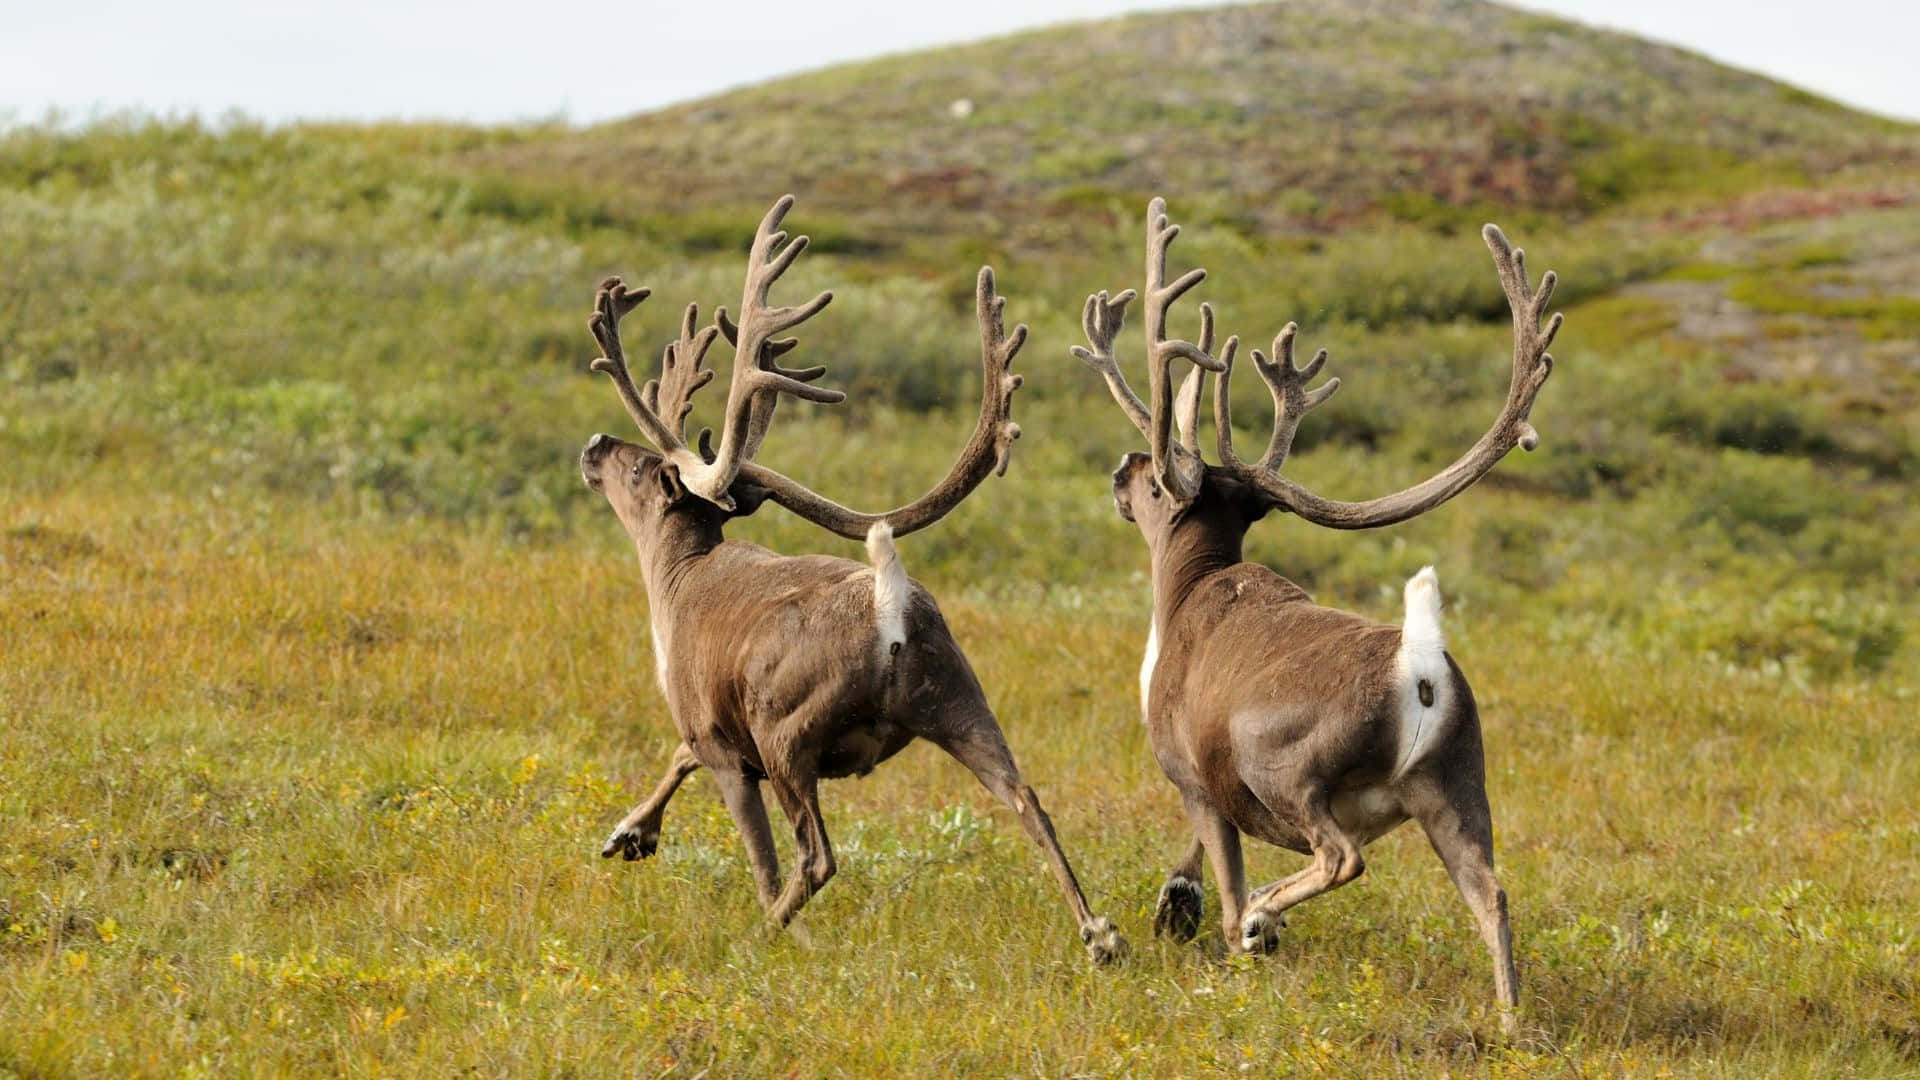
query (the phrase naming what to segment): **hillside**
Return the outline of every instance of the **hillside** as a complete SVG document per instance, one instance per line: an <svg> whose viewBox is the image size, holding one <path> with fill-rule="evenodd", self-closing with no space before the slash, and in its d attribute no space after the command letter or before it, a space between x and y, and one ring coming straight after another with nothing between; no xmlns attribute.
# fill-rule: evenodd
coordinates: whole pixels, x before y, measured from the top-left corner
<svg viewBox="0 0 1920 1080"><path fill-rule="evenodd" d="M1803 92L1663 45L1474 0L1306 0L1133 16L820 70L486 156L521 175L626 182L625 198L653 213L754 204L772 189L804 191L814 208L896 227L943 228L947 214L973 214L1016 233L1055 228L1110 199L1129 207L1152 192L1175 192L1251 229L1332 228L1378 212L1419 221L1464 220L1492 209L1588 214L1657 193L1724 195L1761 181L1785 182L1920 162L1920 130L1852 112Z"/></svg>

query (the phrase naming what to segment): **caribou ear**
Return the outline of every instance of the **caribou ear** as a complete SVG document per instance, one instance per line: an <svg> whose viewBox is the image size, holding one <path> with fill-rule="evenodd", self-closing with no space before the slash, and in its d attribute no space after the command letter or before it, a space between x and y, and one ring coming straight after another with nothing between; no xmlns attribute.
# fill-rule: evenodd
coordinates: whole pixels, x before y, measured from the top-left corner
<svg viewBox="0 0 1920 1080"><path fill-rule="evenodd" d="M735 504L735 508L729 515L730 519L751 516L769 499L772 493L768 488L737 480L729 487L728 492Z"/></svg>
<svg viewBox="0 0 1920 1080"><path fill-rule="evenodd" d="M687 496L688 491L682 481L677 464L664 460L656 471L656 480L669 507L675 505Z"/></svg>

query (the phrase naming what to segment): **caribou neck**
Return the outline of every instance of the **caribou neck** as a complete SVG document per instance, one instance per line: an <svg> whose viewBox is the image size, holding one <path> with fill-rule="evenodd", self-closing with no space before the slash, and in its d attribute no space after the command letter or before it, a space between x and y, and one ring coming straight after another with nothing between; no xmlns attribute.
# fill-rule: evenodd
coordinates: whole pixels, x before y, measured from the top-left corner
<svg viewBox="0 0 1920 1080"><path fill-rule="evenodd" d="M639 546L639 556L645 585L652 604L660 608L671 607L693 572L725 539L722 532L723 520L716 509L711 514L700 508L670 512L661 523L652 543Z"/></svg>
<svg viewBox="0 0 1920 1080"><path fill-rule="evenodd" d="M1243 561L1243 540L1247 523L1224 521L1224 511L1210 507L1200 507L1181 518L1157 537L1150 537L1153 571L1155 626L1163 629L1180 606L1206 578Z"/></svg>

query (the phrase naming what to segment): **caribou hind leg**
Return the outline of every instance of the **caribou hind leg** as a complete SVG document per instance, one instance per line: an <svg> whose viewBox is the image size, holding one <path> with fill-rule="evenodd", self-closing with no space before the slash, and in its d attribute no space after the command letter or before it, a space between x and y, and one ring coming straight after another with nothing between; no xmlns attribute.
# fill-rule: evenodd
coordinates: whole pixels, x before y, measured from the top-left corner
<svg viewBox="0 0 1920 1080"><path fill-rule="evenodd" d="M700 763L683 741L677 746L666 773L653 792L620 822L604 843L601 855L607 858L619 853L628 861L651 856L656 852L662 819L666 805L685 779L700 768Z"/></svg>
<svg viewBox="0 0 1920 1080"><path fill-rule="evenodd" d="M983 704L957 730L928 736L970 771L993 794L1018 816L1025 830L1042 851L1061 888L1091 958L1102 965L1126 957L1129 946L1107 918L1094 916L1050 821L1033 789L1024 782L996 720Z"/></svg>
<svg viewBox="0 0 1920 1080"><path fill-rule="evenodd" d="M1490 810L1481 777L1476 775L1445 784L1438 782L1414 783L1409 794L1409 804L1455 885L1472 912L1492 960L1496 993L1503 1030L1510 1036L1516 1031L1517 982L1506 894L1495 877Z"/></svg>

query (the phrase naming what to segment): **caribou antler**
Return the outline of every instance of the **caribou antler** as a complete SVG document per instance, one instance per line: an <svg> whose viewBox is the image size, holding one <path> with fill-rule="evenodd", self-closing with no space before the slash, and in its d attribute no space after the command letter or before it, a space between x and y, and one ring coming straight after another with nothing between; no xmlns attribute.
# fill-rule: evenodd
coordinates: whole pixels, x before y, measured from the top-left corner
<svg viewBox="0 0 1920 1080"><path fill-rule="evenodd" d="M733 325L722 308L715 313L718 326L693 333L698 311L690 305L679 342L669 348L663 378L673 417L664 422L658 408L661 390L636 391L620 350L616 322L639 301L620 306L625 287L615 277L604 283L590 325L604 352L591 366L610 375L635 422L679 473L684 486L718 506L732 511L736 505L728 490L743 465L764 439L773 411L772 399L783 393L822 403L844 401L844 392L807 385L826 369L788 370L773 364L773 359L792 347L793 340L774 341L771 336L809 319L832 300L828 291L797 307L772 307L767 296L772 286L806 248L809 238L800 235L781 249L787 235L777 228L794 201L790 194L777 201L759 224L750 252L739 326ZM690 398L712 375L699 369L700 359L720 331L736 346L720 448L710 457L686 448L682 427Z"/></svg>
<svg viewBox="0 0 1920 1080"><path fill-rule="evenodd" d="M1213 350L1214 320L1209 305L1202 303L1199 343L1166 338L1167 306L1205 279L1205 270L1191 269L1169 284L1165 279L1166 251L1180 229L1166 220L1164 200L1155 198L1148 209L1145 297L1150 384L1149 404L1144 406L1125 382L1111 349L1134 291L1090 296L1082 316L1090 348L1073 347L1073 353L1101 373L1122 411L1149 442L1157 480L1178 502L1197 496L1208 468L1197 447L1198 412L1207 372L1219 372L1214 409L1221 472L1236 477L1269 504L1325 526L1347 529L1378 527L1411 518L1450 499L1483 476L1516 445L1531 451L1539 438L1527 419L1535 397L1552 370L1552 357L1545 352L1562 322L1558 313L1541 326L1556 278L1552 271L1544 275L1537 293L1528 283L1522 250L1513 248L1494 225L1483 229L1513 313L1515 344L1512 378L1505 406L1485 435L1462 457L1440 473L1409 489L1361 503L1326 500L1279 474L1303 416L1329 399L1341 385L1337 377L1309 390L1327 360L1323 348L1302 368L1293 361L1297 325L1289 322L1274 339L1271 358L1253 349L1254 364L1275 401L1274 429L1264 456L1249 465L1234 452L1231 430L1230 382L1238 339L1230 336L1216 355ZM1195 364L1175 394L1171 389L1171 364L1178 358Z"/></svg>
<svg viewBox="0 0 1920 1080"><path fill-rule="evenodd" d="M1091 349L1075 346L1071 352L1101 373L1122 410L1149 441L1157 478L1177 500L1186 501L1198 494L1206 465L1197 448L1197 413L1206 371L1227 372L1239 339L1229 338L1218 357L1213 354L1214 318L1210 304L1200 305L1201 331L1199 343L1167 337L1167 313L1172 304L1206 278L1206 271L1196 268L1167 283L1166 254L1181 228L1168 222L1164 199L1154 198L1147 211L1145 285L1145 328L1150 406L1143 406L1126 382L1112 353L1112 343L1124 320L1125 305L1138 295L1130 288L1110 300L1106 291L1089 297L1083 313L1083 324ZM1196 366L1179 389L1177 408L1171 370L1174 361L1184 359ZM1180 434L1178 443L1172 437L1177 418Z"/></svg>
<svg viewBox="0 0 1920 1080"><path fill-rule="evenodd" d="M690 303L685 310L679 339L665 347L662 360L662 374L660 380L649 380L641 390L640 399L681 441L685 439L685 421L692 408L691 397L714 378L714 370L703 366L703 359L720 331L712 326L698 329L698 304Z"/></svg>
<svg viewBox="0 0 1920 1080"><path fill-rule="evenodd" d="M1399 492L1362 502L1329 501L1279 474L1301 416L1330 397L1340 383L1334 378L1312 392L1304 388L1324 363L1324 349L1302 370L1292 366L1292 342L1296 327L1290 323L1275 341L1275 358L1270 364L1256 353L1256 362L1276 401L1275 429L1266 456L1250 467L1233 455L1228 414L1229 372L1216 387L1216 414L1221 455L1228 471L1244 481L1272 506L1292 512L1315 524L1342 529L1372 528L1410 519L1447 501L1480 479L1515 446L1532 451L1540 438L1529 422L1530 408L1554 365L1547 350L1563 321L1557 312L1541 327L1557 276L1548 270L1536 291L1528 284L1523 250L1512 247L1500 229L1489 223L1483 230L1512 312L1515 339L1512 374L1505 404L1485 434L1460 458L1427 480Z"/></svg>
<svg viewBox="0 0 1920 1080"><path fill-rule="evenodd" d="M1271 361L1257 349L1251 350L1256 368L1269 388L1275 407L1274 429L1266 453L1252 468L1276 472L1288 453L1301 418L1333 395L1341 384L1337 376L1310 392L1305 387L1321 370L1328 356L1327 349L1320 349L1304 369L1295 366L1293 358L1298 325L1290 321L1276 337L1272 345L1273 357ZM1215 412L1218 448L1223 465L1232 470L1248 469L1233 448L1231 438L1230 395L1226 391L1231 375L1230 362L1215 396Z"/></svg>
<svg viewBox="0 0 1920 1080"><path fill-rule="evenodd" d="M738 481L800 516L842 536L864 540L871 526L885 520L898 536L926 527L958 505L988 474L1004 474L1019 427L1011 418L1011 396L1024 380L1010 368L1028 333L1023 324L1007 332L991 268L982 268L976 285L982 344L984 382L981 412L974 433L944 480L914 503L880 514L855 511L818 494L793 479L752 461L768 433L780 394L827 404L845 400L843 392L808 385L825 373L826 367L788 369L774 362L797 345L796 339L774 337L815 315L832 300L828 291L797 307L772 307L769 290L809 243L804 234L787 243L779 225L794 202L790 194L777 201L761 222L752 245L738 324L722 308L715 311L715 325L697 330L698 307L687 307L678 340L665 349L661 379L635 389L618 336L618 321L648 296L648 289L630 290L616 277L602 283L589 324L604 354L591 365L612 378L624 404L644 434L679 471L684 486L725 510L738 506L730 488ZM723 429L717 451L702 430L697 453L686 445L684 427L692 396L715 376L701 362L716 337L724 337L735 349Z"/></svg>
<svg viewBox="0 0 1920 1080"><path fill-rule="evenodd" d="M771 499L801 517L848 539L864 539L872 525L885 520L897 537L923 528L940 519L967 497L988 475L1003 475L1009 463L1013 441L1021 436L1020 426L1011 419L1012 394L1023 384L1023 376L1011 371L1012 360L1027 339L1027 326L1017 324L1010 333L1004 328L1004 298L997 295L992 268L983 266L977 277L976 306L982 345L983 393L977 425L947 475L938 485L910 504L878 514L853 510L816 493L788 477L751 462L743 468L740 481L765 489Z"/></svg>

